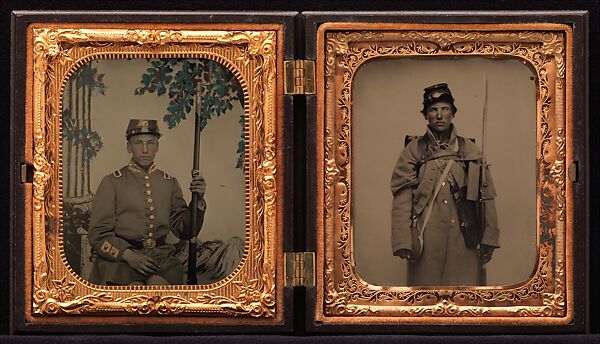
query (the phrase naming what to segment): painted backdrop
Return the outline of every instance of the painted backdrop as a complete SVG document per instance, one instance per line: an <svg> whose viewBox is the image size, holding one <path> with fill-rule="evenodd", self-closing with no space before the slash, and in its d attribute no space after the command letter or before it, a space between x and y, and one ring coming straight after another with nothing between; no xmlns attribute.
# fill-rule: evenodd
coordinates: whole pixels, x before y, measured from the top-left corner
<svg viewBox="0 0 600 344"><path fill-rule="evenodd" d="M177 178L187 201L191 200L189 185L191 178L194 132L194 121L193 108L187 119L182 120L172 130L163 120L169 105L168 91L161 95L154 93L134 94L136 89L142 85L142 76L151 65L147 59L117 60L96 60L81 68L68 83L63 96L63 189L65 225L65 250L69 261L75 271L85 276L86 264L85 243L77 242L80 237L72 233L84 234L88 230L85 216L76 216L89 210L94 193L103 177L128 164L130 156L126 149L125 131L130 118L153 119L158 121L161 134L159 151L156 157L157 167ZM226 112L209 120L202 133L200 157L200 171L207 181L206 199L207 210L203 227L198 239L204 242L219 240L226 243L233 238L239 238L236 242L243 249L245 234L245 187L243 166L239 166L239 150L240 138L243 128L240 119L244 113L240 101L233 101ZM83 70L86 80L85 84L81 76ZM75 224L69 218L77 218ZM231 270L236 266L229 266L227 270ZM83 266L79 265L79 257Z"/></svg>

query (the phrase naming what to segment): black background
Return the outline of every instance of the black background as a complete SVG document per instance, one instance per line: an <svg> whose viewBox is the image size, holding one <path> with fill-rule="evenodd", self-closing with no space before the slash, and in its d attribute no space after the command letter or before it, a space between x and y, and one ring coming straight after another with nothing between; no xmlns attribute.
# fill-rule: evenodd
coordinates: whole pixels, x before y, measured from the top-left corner
<svg viewBox="0 0 600 344"><path fill-rule="evenodd" d="M495 0L482 1L468 0L426 0L388 1L379 0L357 1L272 1L262 0L253 2L236 0L204 1L158 1L154 0L136 1L111 0L107 1L62 0L57 2L32 0L7 0L0 3L0 83L1 155L5 166L1 169L0 192L2 205L0 211L0 342L65 342L70 343L89 341L105 343L128 342L143 343L168 342L194 342L199 340L214 343L229 342L236 343L259 342L266 343L324 341L333 343L378 342L426 342L459 343L498 342L529 343L598 342L600 327L598 304L600 291L598 280L600 242L599 227L600 214L597 210L600 206L598 194L600 174L595 173L598 167L596 150L600 148L600 136L597 132L600 124L597 114L600 105L598 72L600 57L598 53L600 41L600 2L595 0L578 0L570 1L548 0L543 1ZM193 10L226 10L240 12L247 10L274 11L303 11L424 10L589 10L589 129L590 175L589 182L590 218L590 260L589 265L590 287L590 319L587 335L533 336L489 336L485 338L462 336L386 336L382 335L366 336L298 337L304 334L299 330L291 336L275 335L241 336L243 335L194 337L180 336L176 337L120 336L111 337L69 336L36 338L29 336L9 336L9 276L9 245L10 229L9 220L9 188L10 176L9 165L10 143L10 27L12 10L139 10L143 11L172 10L188 11Z"/></svg>

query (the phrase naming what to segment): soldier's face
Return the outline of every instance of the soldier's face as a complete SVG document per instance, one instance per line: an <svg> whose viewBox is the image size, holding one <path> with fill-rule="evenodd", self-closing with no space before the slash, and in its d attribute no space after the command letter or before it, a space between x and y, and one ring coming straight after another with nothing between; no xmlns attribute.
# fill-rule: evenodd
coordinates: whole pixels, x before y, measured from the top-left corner
<svg viewBox="0 0 600 344"><path fill-rule="evenodd" d="M132 154L132 160L142 167L146 167L150 165L154 162L155 156L158 151L159 146L158 139L155 135L147 134L141 134L130 137L127 143L127 148L128 152Z"/></svg>
<svg viewBox="0 0 600 344"><path fill-rule="evenodd" d="M430 127L437 132L441 132L445 131L449 129L453 119L454 115L451 104L446 102L436 102L428 107L426 115L426 118Z"/></svg>

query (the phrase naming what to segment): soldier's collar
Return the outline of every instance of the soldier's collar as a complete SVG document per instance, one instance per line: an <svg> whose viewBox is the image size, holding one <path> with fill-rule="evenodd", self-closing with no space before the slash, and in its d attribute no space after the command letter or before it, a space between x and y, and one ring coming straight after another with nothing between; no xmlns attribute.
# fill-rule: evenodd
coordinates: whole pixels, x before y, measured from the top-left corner
<svg viewBox="0 0 600 344"><path fill-rule="evenodd" d="M143 167L136 163L135 161L131 160L128 166L128 168L132 171L140 173L150 173L156 170L156 163L154 162L146 168Z"/></svg>
<svg viewBox="0 0 600 344"><path fill-rule="evenodd" d="M449 150L454 152L458 151L458 145L456 129L452 122L450 130L451 130L449 140L443 144L439 142L437 137L429 126L427 126L427 131L425 135L429 139L429 143L434 146L436 151L439 150Z"/></svg>

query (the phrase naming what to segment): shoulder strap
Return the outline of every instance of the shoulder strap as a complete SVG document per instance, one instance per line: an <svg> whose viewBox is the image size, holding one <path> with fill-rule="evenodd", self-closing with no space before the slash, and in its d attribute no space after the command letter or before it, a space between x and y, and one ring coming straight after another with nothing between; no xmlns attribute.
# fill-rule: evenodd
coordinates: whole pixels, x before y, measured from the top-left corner
<svg viewBox="0 0 600 344"><path fill-rule="evenodd" d="M468 159L467 160L465 150L465 138L460 136L457 137L458 143L458 152L442 152L434 154L429 155L425 154L427 142L426 136L411 136L407 135L405 138L405 145L415 140L418 140L417 144L418 144L417 150L418 152L419 161L417 162L416 169L418 171L421 165L422 165L429 161L441 158L449 158L450 160L461 161L465 161L476 160L472 158Z"/></svg>
<svg viewBox="0 0 600 344"><path fill-rule="evenodd" d="M418 173L421 165L430 160L428 158L425 154L427 141L426 143L427 138L424 136L410 135L406 135L405 138L404 145L405 147L412 142L416 140L417 142L417 154L418 160L416 164L415 169L418 175Z"/></svg>
<svg viewBox="0 0 600 344"><path fill-rule="evenodd" d="M417 140L421 138L421 136L411 135L406 135L405 138L404 146L406 147L408 144L415 140Z"/></svg>
<svg viewBox="0 0 600 344"><path fill-rule="evenodd" d="M458 143L458 152L454 153L455 152L448 152L446 151L430 155L422 159L419 163L423 164L431 160L442 158L448 158L455 161L470 161L477 160L477 157L470 157L468 158L465 152L465 138L459 136L457 137Z"/></svg>
<svg viewBox="0 0 600 344"><path fill-rule="evenodd" d="M419 240L421 244L421 253L423 249L423 242L424 232L430 217L432 210L434 202L441 188L442 184L449 172L451 167L455 160L448 160L445 168L440 178L437 183L436 187L432 196L429 203L427 210L425 214L423 225L419 232Z"/></svg>
<svg viewBox="0 0 600 344"><path fill-rule="evenodd" d="M121 170L117 170L113 172L113 175L115 179L120 178L122 175Z"/></svg>
<svg viewBox="0 0 600 344"><path fill-rule="evenodd" d="M465 157L466 156L465 151L465 140L463 137L459 136L457 137L458 141L458 158L461 159Z"/></svg>
<svg viewBox="0 0 600 344"><path fill-rule="evenodd" d="M426 136L420 136L417 143L418 145L418 152L421 159L423 159L425 154L426 148L427 143L428 139Z"/></svg>
<svg viewBox="0 0 600 344"><path fill-rule="evenodd" d="M474 145L476 139L470 138L466 138L458 136L458 138L457 136L459 146L458 155L458 161L475 161L481 159L480 155L475 155L467 156L466 140L467 140L471 141Z"/></svg>

